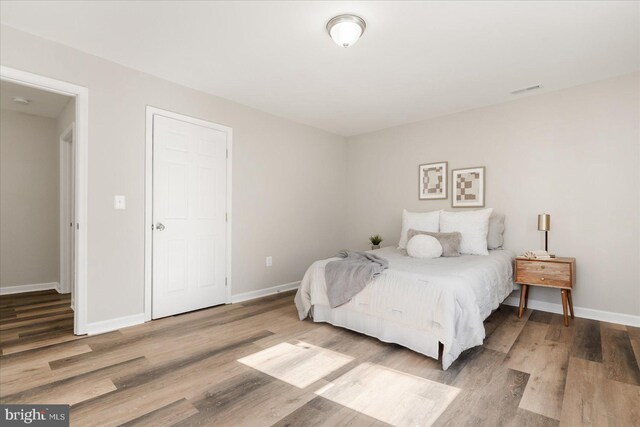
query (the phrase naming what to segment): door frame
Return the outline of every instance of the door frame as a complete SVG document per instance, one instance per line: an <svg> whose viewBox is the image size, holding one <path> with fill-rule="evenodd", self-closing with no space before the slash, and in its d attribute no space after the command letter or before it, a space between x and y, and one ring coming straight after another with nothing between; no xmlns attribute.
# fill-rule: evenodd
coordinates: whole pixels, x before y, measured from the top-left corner
<svg viewBox="0 0 640 427"><path fill-rule="evenodd" d="M231 302L232 270L232 175L232 149L233 131L230 127L170 111L147 105L146 107L145 158L145 240L144 267L144 317L146 322L152 320L152 266L153 232L152 228L153 222L153 116L157 115L178 120L227 133L226 186L226 231L225 294L225 300L227 304Z"/></svg>
<svg viewBox="0 0 640 427"><path fill-rule="evenodd" d="M6 81L68 96L75 97L76 102L75 115L76 130L75 137L75 216L76 223L75 238L75 281L76 287L74 319L74 334L83 335L87 333L87 326L88 306L87 302L88 284L87 265L88 225L88 154L89 144L88 121L88 100L89 93L88 88L67 82L1 65L0 70L0 80Z"/></svg>
<svg viewBox="0 0 640 427"><path fill-rule="evenodd" d="M72 293L72 308L74 309L74 291L71 287L69 277L71 273L69 271L69 243L64 236L69 230L66 219L63 221L69 211L68 206L64 206L62 202L67 192L73 197L75 191L69 191L69 187L73 188L70 181L65 177L73 170L73 155L70 160L67 156L73 153L73 147L75 135L75 120L63 131L59 137L59 213L60 217L59 224L59 245L60 249L59 260L59 281L61 293ZM71 151L67 151L67 144L71 144L70 147Z"/></svg>

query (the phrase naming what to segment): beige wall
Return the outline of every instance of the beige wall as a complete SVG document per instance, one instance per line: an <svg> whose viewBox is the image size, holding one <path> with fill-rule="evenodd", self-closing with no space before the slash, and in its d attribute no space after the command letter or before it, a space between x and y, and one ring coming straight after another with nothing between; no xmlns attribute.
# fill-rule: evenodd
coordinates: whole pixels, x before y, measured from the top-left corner
<svg viewBox="0 0 640 427"><path fill-rule="evenodd" d="M0 115L0 287L4 287L59 282L58 170L58 138L56 132L56 120L2 109Z"/></svg>
<svg viewBox="0 0 640 427"><path fill-rule="evenodd" d="M349 138L348 145L348 247L366 248L368 235L379 233L385 238L384 244L398 244L402 209L421 211L451 208L451 201L418 201L418 164L448 160L450 169L486 165L486 205L506 214L505 246L521 254L524 250L543 248L542 233L537 231L536 215L545 211L551 214L550 249L554 254L577 257L577 285L574 292L574 304L581 307L630 314L640 314L640 142L639 73L559 91ZM559 292L537 288L531 291L530 299L559 303Z"/></svg>
<svg viewBox="0 0 640 427"><path fill-rule="evenodd" d="M204 119L232 127L234 132L233 167L233 293L237 294L300 280L307 266L314 260L332 255L344 245L346 207L344 184L346 176L346 139L172 83L7 27L2 25L0 36L0 61L3 65L82 85L89 89L89 116L88 295L89 323L143 312L144 282L144 189L145 107L149 105ZM113 197L116 193L127 196L127 210L113 210ZM273 267L265 268L265 258L273 255Z"/></svg>

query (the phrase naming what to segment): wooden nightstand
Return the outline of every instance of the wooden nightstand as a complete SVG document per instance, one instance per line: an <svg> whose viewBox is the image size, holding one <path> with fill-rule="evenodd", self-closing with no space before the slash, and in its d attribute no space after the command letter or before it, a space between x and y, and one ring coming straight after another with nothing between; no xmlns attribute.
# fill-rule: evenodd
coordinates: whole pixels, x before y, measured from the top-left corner
<svg viewBox="0 0 640 427"><path fill-rule="evenodd" d="M520 319L524 311L527 307L529 286L538 286L556 288L561 289L562 302L564 317L564 325L568 327L569 321L567 310L568 305L571 317L574 318L572 298L571 292L575 282L575 258L554 258L545 260L533 259L522 257L517 257L515 263L515 283L521 284L521 294L518 315Z"/></svg>

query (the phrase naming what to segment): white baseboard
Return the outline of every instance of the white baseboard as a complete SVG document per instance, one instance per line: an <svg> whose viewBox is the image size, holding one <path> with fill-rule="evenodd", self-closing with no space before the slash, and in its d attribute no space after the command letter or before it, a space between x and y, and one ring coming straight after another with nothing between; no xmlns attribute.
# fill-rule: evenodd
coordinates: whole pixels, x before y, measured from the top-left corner
<svg viewBox="0 0 640 427"><path fill-rule="evenodd" d="M95 322L88 323L87 328L88 335L95 335L114 331L122 328L141 324L145 322L145 314L141 313L134 315L126 316L118 318ZM233 295L230 300L234 303L245 301L270 295L295 289L299 286L300 281L298 281L269 288Z"/></svg>
<svg viewBox="0 0 640 427"><path fill-rule="evenodd" d="M68 291L68 292L64 290L61 284L58 283L57 282L55 290L56 289L58 293L63 294L70 294L71 292L72 291Z"/></svg>
<svg viewBox="0 0 640 427"><path fill-rule="evenodd" d="M298 281L289 283L268 288L237 294L231 296L231 302L234 303L250 300L275 294L282 292L293 290L298 288L300 281Z"/></svg>
<svg viewBox="0 0 640 427"><path fill-rule="evenodd" d="M579 307L574 307L574 313L576 317L580 317L595 320L627 325L631 326L640 327L640 316L599 310ZM561 314L563 313L562 306L561 304L551 303L529 299L528 304L528 308L536 310ZM504 302L504 304L519 307L519 295L508 297Z"/></svg>
<svg viewBox="0 0 640 427"><path fill-rule="evenodd" d="M31 284L14 286L4 287L0 287L0 295L6 295L20 293L39 291L46 290L54 289L59 292L59 282L51 282L47 283Z"/></svg>
<svg viewBox="0 0 640 427"><path fill-rule="evenodd" d="M122 328L136 325L144 323L145 319L144 312L139 314L131 315L107 320L89 323L87 325L87 335L93 335L105 333L117 330Z"/></svg>

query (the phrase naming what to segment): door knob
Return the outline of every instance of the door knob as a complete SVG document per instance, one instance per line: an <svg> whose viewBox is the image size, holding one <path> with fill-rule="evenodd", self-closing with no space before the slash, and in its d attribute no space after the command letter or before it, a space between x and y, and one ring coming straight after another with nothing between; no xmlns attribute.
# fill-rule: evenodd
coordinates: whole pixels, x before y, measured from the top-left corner
<svg viewBox="0 0 640 427"><path fill-rule="evenodd" d="M161 223L157 223L156 225L156 229L159 231L163 231L165 228L165 226Z"/></svg>

